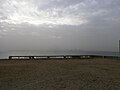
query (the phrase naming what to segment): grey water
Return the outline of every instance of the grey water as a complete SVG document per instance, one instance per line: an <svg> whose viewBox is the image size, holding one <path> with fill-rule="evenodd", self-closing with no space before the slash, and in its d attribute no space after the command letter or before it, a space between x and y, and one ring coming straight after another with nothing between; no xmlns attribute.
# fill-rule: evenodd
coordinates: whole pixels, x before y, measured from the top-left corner
<svg viewBox="0 0 120 90"><path fill-rule="evenodd" d="M5 52L1 51L0 52L0 59L8 59L9 56L39 56L54 55L95 55L110 56L119 56L119 53L117 52L101 51L85 51L75 50L71 50L57 51L46 51L32 50L33 51L29 50L24 50L26 51L22 50L21 51L19 50L17 51L3 51Z"/></svg>

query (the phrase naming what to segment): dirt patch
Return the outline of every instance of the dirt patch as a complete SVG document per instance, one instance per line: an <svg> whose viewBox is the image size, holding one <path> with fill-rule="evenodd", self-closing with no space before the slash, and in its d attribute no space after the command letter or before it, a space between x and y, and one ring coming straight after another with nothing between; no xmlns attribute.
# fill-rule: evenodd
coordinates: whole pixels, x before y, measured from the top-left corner
<svg viewBox="0 0 120 90"><path fill-rule="evenodd" d="M13 60L15 61L5 60L1 60L0 63L0 90L120 90L120 62L119 60L105 59L90 59L86 60L72 59L70 60L31 60L21 61Z"/></svg>

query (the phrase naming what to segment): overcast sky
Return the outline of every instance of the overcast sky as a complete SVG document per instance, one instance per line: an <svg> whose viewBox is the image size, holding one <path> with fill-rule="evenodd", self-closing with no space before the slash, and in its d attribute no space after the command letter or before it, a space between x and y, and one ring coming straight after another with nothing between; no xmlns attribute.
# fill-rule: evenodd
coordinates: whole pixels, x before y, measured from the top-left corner
<svg viewBox="0 0 120 90"><path fill-rule="evenodd" d="M117 51L118 49L118 41L120 38L120 0L0 0L0 51L9 50L72 50L84 50L89 51L87 50L98 51Z"/></svg>

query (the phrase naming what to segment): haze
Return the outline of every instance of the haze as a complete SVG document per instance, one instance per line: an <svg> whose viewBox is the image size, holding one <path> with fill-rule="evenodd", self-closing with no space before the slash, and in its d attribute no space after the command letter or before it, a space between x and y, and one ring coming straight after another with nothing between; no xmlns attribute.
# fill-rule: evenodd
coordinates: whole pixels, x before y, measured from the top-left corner
<svg viewBox="0 0 120 90"><path fill-rule="evenodd" d="M120 38L120 0L0 0L0 51L13 50L70 50L103 51L117 51L118 49L118 41Z"/></svg>

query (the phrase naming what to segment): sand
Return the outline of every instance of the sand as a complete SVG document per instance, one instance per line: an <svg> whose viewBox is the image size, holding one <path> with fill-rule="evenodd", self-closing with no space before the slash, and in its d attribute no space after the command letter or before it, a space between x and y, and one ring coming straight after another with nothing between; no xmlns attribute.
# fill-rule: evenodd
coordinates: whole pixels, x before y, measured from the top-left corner
<svg viewBox="0 0 120 90"><path fill-rule="evenodd" d="M97 58L99 59L83 59L57 60L12 60L0 60L0 90L120 90L120 60L110 59L101 59Z"/></svg>

